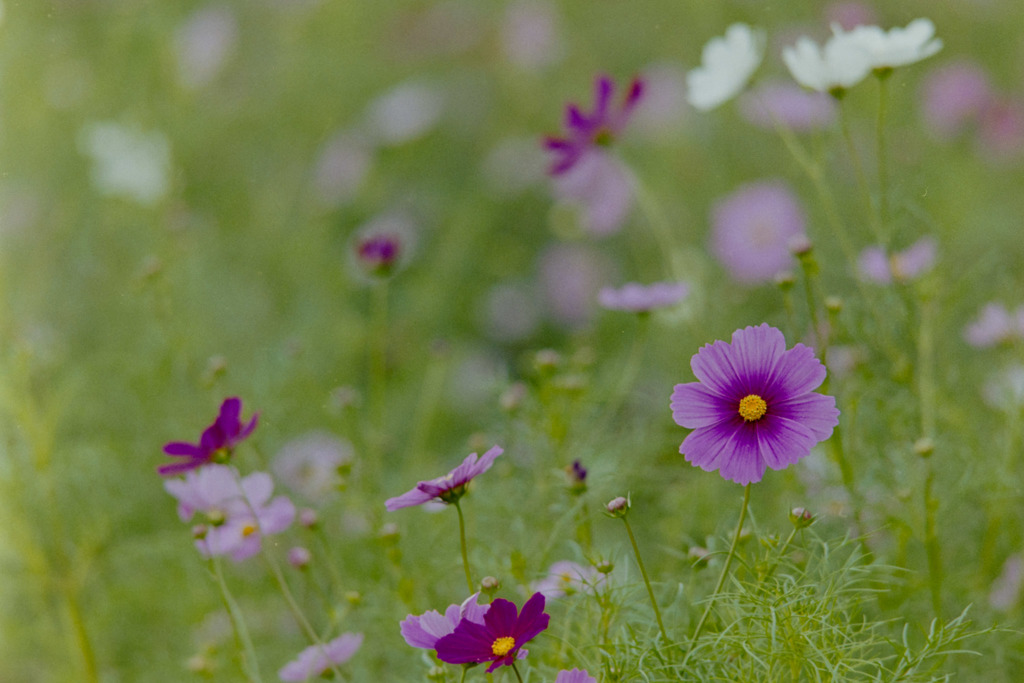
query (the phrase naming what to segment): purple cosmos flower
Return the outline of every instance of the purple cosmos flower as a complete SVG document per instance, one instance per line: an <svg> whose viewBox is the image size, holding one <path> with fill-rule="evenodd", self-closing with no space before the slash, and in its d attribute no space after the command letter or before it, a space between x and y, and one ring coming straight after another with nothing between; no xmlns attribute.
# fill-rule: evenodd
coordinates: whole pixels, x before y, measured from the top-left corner
<svg viewBox="0 0 1024 683"><path fill-rule="evenodd" d="M548 576L530 585L533 591L541 593L547 598L559 598L577 592L594 592L606 581L606 575L602 574L592 566L584 566L571 561L560 561L552 564L548 571Z"/></svg>
<svg viewBox="0 0 1024 683"><path fill-rule="evenodd" d="M805 216L797 198L783 181L762 181L745 185L715 204L712 211L713 231L711 249L718 259L729 271L733 278L742 283L751 284L770 281L780 272L790 267L793 263L789 240L805 233Z"/></svg>
<svg viewBox="0 0 1024 683"><path fill-rule="evenodd" d="M503 453L503 449L495 445L480 458L475 452L467 456L463 463L446 475L432 480L419 482L413 489L402 495L386 500L386 509L392 511L402 508L418 505L437 499L449 504L457 502L464 495L471 480L490 469L494 460Z"/></svg>
<svg viewBox="0 0 1024 683"><path fill-rule="evenodd" d="M783 333L765 323L757 327L747 327L733 333L731 345L721 340L704 346L691 358L691 367L699 382L675 385L671 398L673 417L677 424L694 430L683 441L680 450L689 462L708 471L718 470L724 478L743 484L760 481L767 467L782 469L808 455L815 444L830 437L839 419L834 397L812 392L825 379L826 369L814 355L813 350L799 343L787 351Z"/></svg>
<svg viewBox="0 0 1024 683"><path fill-rule="evenodd" d="M990 347L1019 338L1024 337L1024 306L1019 307L1012 315L1003 304L993 303L986 304L977 319L968 325L964 333L965 338L970 345L979 348Z"/></svg>
<svg viewBox="0 0 1024 683"><path fill-rule="evenodd" d="M229 555L238 562L259 553L262 535L282 532L293 522L296 512L293 503L284 495L272 499L273 482L269 474L261 472L253 473L240 480L237 472L228 466L215 464L186 472L184 479L165 480L165 489L178 500L178 513L182 521L189 521L197 511L204 513L208 523L199 526L195 544L201 555L208 556Z"/></svg>
<svg viewBox="0 0 1024 683"><path fill-rule="evenodd" d="M574 668L571 670L562 670L557 675L554 683L597 683L597 679L590 675L587 671Z"/></svg>
<svg viewBox="0 0 1024 683"><path fill-rule="evenodd" d="M566 109L566 126L568 134L566 138L547 137L544 142L544 147L554 153L556 159L549 170L552 175L562 174L574 166L586 152L597 146L606 146L621 132L644 93L644 82L637 77L632 80L622 104L617 110L610 105L615 87L611 79L603 75L596 79L594 112L589 115L583 114L575 104L569 104Z"/></svg>
<svg viewBox="0 0 1024 683"><path fill-rule="evenodd" d="M258 419L258 413L254 415L248 423L243 425L239 419L241 408L241 400L235 396L223 400L217 419L211 426L204 430L198 444L183 442L170 442L163 447L163 452L172 457L185 458L184 461L158 467L159 474L166 476L174 475L190 471L214 462L222 463L228 461L234 448L255 429Z"/></svg>
<svg viewBox="0 0 1024 683"><path fill-rule="evenodd" d="M419 616L410 615L400 623L400 630L403 637L410 646L431 650L435 649L437 641L453 632L461 621L466 620L480 625L484 624L484 616L490 608L489 604L481 605L476 602L480 593L475 593L462 603L450 605L443 616L435 610L431 610Z"/></svg>
<svg viewBox="0 0 1024 683"><path fill-rule="evenodd" d="M281 681L290 682L298 682L307 681L321 676L328 672L333 666L342 664L348 661L360 647L363 641L363 633L346 633L322 645L316 644L306 648L299 654L297 658L284 666L278 673Z"/></svg>
<svg viewBox="0 0 1024 683"><path fill-rule="evenodd" d="M370 281L388 278L403 267L407 261L412 248L415 228L411 219L406 215L399 213L389 213L375 217L355 232L351 239L350 258L356 274Z"/></svg>
<svg viewBox="0 0 1024 683"><path fill-rule="evenodd" d="M688 285L681 282L660 282L645 286L637 283L629 283L618 289L607 287L602 289L598 295L598 301L604 308L639 313L647 313L653 309L672 306L682 300L688 293Z"/></svg>
<svg viewBox="0 0 1024 683"><path fill-rule="evenodd" d="M519 614L514 603L500 598L491 603L482 624L463 619L452 633L441 638L435 644L438 658L444 662L458 664L492 662L486 673L490 673L499 666L513 664L522 646L547 628L550 616L544 612L545 598L541 593L534 593L525 604Z"/></svg>
<svg viewBox="0 0 1024 683"><path fill-rule="evenodd" d="M890 284L894 281L899 282L906 282L916 278L931 269L936 259L937 243L932 237L926 237L919 240L905 250L888 256L882 247L870 247L862 251L858 265L863 279L879 284Z"/></svg>

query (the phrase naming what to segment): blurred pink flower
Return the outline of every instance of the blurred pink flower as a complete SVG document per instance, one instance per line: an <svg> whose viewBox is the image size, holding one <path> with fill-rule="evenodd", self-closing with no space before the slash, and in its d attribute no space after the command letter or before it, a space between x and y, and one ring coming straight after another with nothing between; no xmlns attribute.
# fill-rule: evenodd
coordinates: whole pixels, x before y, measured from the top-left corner
<svg viewBox="0 0 1024 683"><path fill-rule="evenodd" d="M961 60L946 64L930 72L924 83L922 95L922 114L925 124L936 137L949 138L959 133L969 124L980 117L992 100L993 94L987 73L975 61Z"/></svg>
<svg viewBox="0 0 1024 683"><path fill-rule="evenodd" d="M835 118L836 108L834 98L826 94L809 92L795 84L787 82L775 81L764 83L740 96L738 103L741 115L750 123L765 128L774 128L777 122L795 131L806 131L820 129L832 124Z"/></svg>
<svg viewBox="0 0 1024 683"><path fill-rule="evenodd" d="M541 69L558 61L563 56L564 50L559 29L557 7L551 3L532 0L520 0L508 6L501 27L501 41L504 55L509 62L522 69L531 70Z"/></svg>
<svg viewBox="0 0 1024 683"><path fill-rule="evenodd" d="M572 245L557 245L547 248L540 258L539 274L550 316L556 321L569 328L579 328L588 324L595 310L596 295L602 283L608 280L611 267L599 254L590 248Z"/></svg>
<svg viewBox="0 0 1024 683"><path fill-rule="evenodd" d="M999 164L1009 163L1020 160L1024 153L1024 105L1020 100L1005 98L991 102L982 114L978 134L978 145L980 153L989 161Z"/></svg>
<svg viewBox="0 0 1024 683"><path fill-rule="evenodd" d="M871 25L877 23L877 17L872 7L864 3L852 1L832 2L824 8L824 17L826 25L838 24L843 30L850 30L859 25Z"/></svg>
<svg viewBox="0 0 1024 683"><path fill-rule="evenodd" d="M619 232L633 205L633 193L629 171L623 163L614 156L600 149L592 149L584 152L570 168L552 178L554 193L559 200L571 203L580 208L582 228L592 235L602 237Z"/></svg>
<svg viewBox="0 0 1024 683"><path fill-rule="evenodd" d="M1024 587L1024 556L1017 552L1006 559L999 577L992 583L988 599L991 606L1000 611L1010 611L1019 601L1022 587Z"/></svg>
<svg viewBox="0 0 1024 683"><path fill-rule="evenodd" d="M530 590L541 594L550 599L563 597L572 593L583 592L593 593L603 585L606 579L606 575L601 573L593 566L586 566L570 561L560 561L552 564L546 577L531 584Z"/></svg>
<svg viewBox="0 0 1024 683"><path fill-rule="evenodd" d="M964 336L968 344L977 348L983 348L993 346L1016 339L1024 338L1024 306L1019 306L1012 315L1003 304L992 302L985 306L978 317L967 326L964 331Z"/></svg>
<svg viewBox="0 0 1024 683"><path fill-rule="evenodd" d="M618 310L639 313L647 313L653 309L673 306L687 296L689 288L684 282L658 282L647 286L636 283L628 283L622 287L617 289L609 287L602 288L598 294L598 301L605 309Z"/></svg>
<svg viewBox="0 0 1024 683"><path fill-rule="evenodd" d="M932 268L936 260L937 244L933 237L924 237L903 251L889 255L880 247L869 247L861 252L858 265L861 275L864 280L878 284L890 284L894 282L905 282L915 279Z"/></svg>
<svg viewBox="0 0 1024 683"><path fill-rule="evenodd" d="M792 265L793 259L788 245L791 238L804 234L806 219L798 199L783 181L769 180L746 184L714 204L712 211L712 227L711 250L736 281L747 284L771 281L776 274Z"/></svg>
<svg viewBox="0 0 1024 683"><path fill-rule="evenodd" d="M332 209L354 199L362 185L371 167L373 160L373 151L372 144L364 134L353 130L345 130L337 133L328 140L320 151L313 174L313 183L317 198L322 205Z"/></svg>

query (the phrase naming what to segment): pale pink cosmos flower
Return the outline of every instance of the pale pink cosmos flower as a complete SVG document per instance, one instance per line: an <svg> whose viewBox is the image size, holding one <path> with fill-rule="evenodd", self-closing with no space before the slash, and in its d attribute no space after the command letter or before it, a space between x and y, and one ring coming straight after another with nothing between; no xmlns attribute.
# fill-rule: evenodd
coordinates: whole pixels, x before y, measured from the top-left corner
<svg viewBox="0 0 1024 683"><path fill-rule="evenodd" d="M571 670L562 670L557 675L554 683L597 683L597 679L592 676L585 670L575 668Z"/></svg>
<svg viewBox="0 0 1024 683"><path fill-rule="evenodd" d="M560 33L559 20L556 6L550 3L536 0L520 0L508 6L500 29L502 49L506 59L511 63L524 70L538 70L551 65L560 60L565 52Z"/></svg>
<svg viewBox="0 0 1024 683"><path fill-rule="evenodd" d="M431 480L421 481L407 493L388 499L385 504L387 510L394 511L402 508L420 505L435 500L439 500L447 504L454 504L465 494L470 482L476 477L490 469L495 459L504 453L500 446L494 446L483 455L478 457L477 453L471 453L461 464L446 475Z"/></svg>
<svg viewBox="0 0 1024 683"><path fill-rule="evenodd" d="M300 493L309 500L322 501L332 492L337 490L340 483L339 468L348 468L354 457L354 450L351 443L325 431L312 431L284 444L274 460L272 467L274 474L291 489Z"/></svg>
<svg viewBox="0 0 1024 683"><path fill-rule="evenodd" d="M199 88L214 80L234 51L238 40L238 23L234 15L227 7L215 6L207 6L192 13L176 31L174 44L177 61L179 79L184 86L191 89Z"/></svg>
<svg viewBox="0 0 1024 683"><path fill-rule="evenodd" d="M579 592L587 592L592 593L600 589L606 581L606 575L601 573L594 566L586 566L570 561L560 561L552 564L546 577L531 584L530 588L531 592L538 592L550 599L563 597L567 595Z"/></svg>
<svg viewBox="0 0 1024 683"><path fill-rule="evenodd" d="M791 267L793 260L788 242L793 238L805 234L806 219L798 199L783 181L769 180L743 185L731 194L717 201L712 210L712 227L711 250L734 278L741 283L753 284L771 281L777 273Z"/></svg>
<svg viewBox="0 0 1024 683"><path fill-rule="evenodd" d="M990 347L1017 339L1024 338L1024 306L1019 307L1013 314L1003 305L993 302L986 305L982 310L978 318L973 321L965 328L964 337L969 344L977 348Z"/></svg>
<svg viewBox="0 0 1024 683"><path fill-rule="evenodd" d="M932 71L925 79L922 94L922 115L926 126L936 137L945 139L956 135L972 122L978 120L993 100L993 90L987 74L981 66L974 61L960 60L942 66Z"/></svg>
<svg viewBox="0 0 1024 683"><path fill-rule="evenodd" d="M1024 587L1024 556L1017 552L1006 559L999 577L992 584L988 598L989 604L995 609L1006 612L1011 610L1019 601L1022 587Z"/></svg>
<svg viewBox="0 0 1024 683"><path fill-rule="evenodd" d="M571 328L580 328L589 323L596 309L596 295L603 283L609 279L612 268L607 259L594 249L584 246L564 244L558 244L546 249L540 256L539 275L550 317L563 326Z"/></svg>
<svg viewBox="0 0 1024 683"><path fill-rule="evenodd" d="M436 609L428 611L421 615L409 615L400 624L401 635L410 646L430 650L434 649L437 641L441 638L453 632L458 624L464 619L479 624L484 624L484 616L489 608L488 604L477 604L479 593L475 593L460 604L450 605L442 616Z"/></svg>
<svg viewBox="0 0 1024 683"><path fill-rule="evenodd" d="M285 665L278 673L280 680L289 683L307 681L321 677L334 667L348 661L359 649L363 641L363 633L346 633L322 645L316 644L304 649L295 660Z"/></svg>
<svg viewBox="0 0 1024 683"><path fill-rule="evenodd" d="M980 120L978 134L978 151L986 160L995 164L1008 164L1020 161L1024 154L1024 102L1018 99L1000 98L990 103L983 112Z"/></svg>
<svg viewBox="0 0 1024 683"><path fill-rule="evenodd" d="M906 249L889 255L880 247L869 247L861 252L858 264L861 275L864 280L878 284L904 283L917 278L930 270L934 265L937 253L937 243L932 237L924 237Z"/></svg>
<svg viewBox="0 0 1024 683"><path fill-rule="evenodd" d="M633 206L633 193L631 177L625 164L616 157L597 147L583 151L572 166L552 178L554 194L558 200L575 205L579 209L581 224L584 230L596 237L605 237L616 233L621 229Z"/></svg>
<svg viewBox="0 0 1024 683"><path fill-rule="evenodd" d="M834 99L826 94L809 92L792 83L777 81L769 81L740 96L738 103L740 113L748 122L763 128L773 128L778 124L798 132L822 129L832 124L836 115L836 105Z"/></svg>
<svg viewBox="0 0 1024 683"><path fill-rule="evenodd" d="M682 282L658 282L647 286L636 283L628 283L622 287L617 289L609 287L602 288L598 294L598 300L601 306L607 309L639 313L646 313L654 309L673 306L688 295L689 288L687 284Z"/></svg>

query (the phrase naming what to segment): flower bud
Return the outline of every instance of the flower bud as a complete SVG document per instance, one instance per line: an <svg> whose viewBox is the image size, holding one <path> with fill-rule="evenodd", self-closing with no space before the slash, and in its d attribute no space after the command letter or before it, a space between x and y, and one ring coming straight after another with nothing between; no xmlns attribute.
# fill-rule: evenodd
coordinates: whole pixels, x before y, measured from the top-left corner
<svg viewBox="0 0 1024 683"><path fill-rule="evenodd" d="M381 526L378 535L379 538L386 543L396 543L400 535L400 533L397 523L389 522Z"/></svg>
<svg viewBox="0 0 1024 683"><path fill-rule="evenodd" d="M631 504L628 498L619 496L615 498L606 504L606 512L611 516L617 518L624 518L628 512L631 506Z"/></svg>
<svg viewBox="0 0 1024 683"><path fill-rule="evenodd" d="M611 573L614 569L614 565L611 561L607 560L599 560L594 566L597 571L602 574L606 575Z"/></svg>
<svg viewBox="0 0 1024 683"><path fill-rule="evenodd" d="M533 359L534 369L538 372L543 373L551 371L557 368L562 362L561 356L557 351L550 349L543 349L536 352Z"/></svg>
<svg viewBox="0 0 1024 683"><path fill-rule="evenodd" d="M491 576L487 576L482 579L480 584L481 592L490 597L494 595L500 587L500 581L495 577Z"/></svg>
<svg viewBox="0 0 1024 683"><path fill-rule="evenodd" d="M802 507L793 507L789 513L789 519L790 521L796 529L802 529L811 525L815 519L813 514L808 510Z"/></svg>
<svg viewBox="0 0 1024 683"><path fill-rule="evenodd" d="M518 409L527 396L527 388L524 382L515 382L508 387L501 395L499 399L499 405L501 409L507 412L512 412Z"/></svg>
<svg viewBox="0 0 1024 683"><path fill-rule="evenodd" d="M915 454L923 458L926 458L931 456L934 450L934 442L929 437L921 437L915 442L913 447Z"/></svg>
<svg viewBox="0 0 1024 683"><path fill-rule="evenodd" d="M790 270L784 270L777 273L774 279L775 283L780 289L787 290L793 287L795 283L795 278L794 273Z"/></svg>
<svg viewBox="0 0 1024 683"><path fill-rule="evenodd" d="M428 670L427 675L428 680L442 682L447 679L447 674L445 668L435 665Z"/></svg>
<svg viewBox="0 0 1024 683"><path fill-rule="evenodd" d="M587 489L586 483L587 471L578 459L565 468L569 489L571 493L578 495L584 493Z"/></svg>
<svg viewBox="0 0 1024 683"><path fill-rule="evenodd" d="M825 309L830 313L837 313L841 311L843 307L843 300L837 296L831 295L824 298Z"/></svg>
<svg viewBox="0 0 1024 683"><path fill-rule="evenodd" d="M707 565L711 553L708 549L701 546L691 546L688 551L687 556L694 568L701 568Z"/></svg>
<svg viewBox="0 0 1024 683"><path fill-rule="evenodd" d="M358 606L362 601L362 596L360 592L355 590L345 591L344 596L345 600L353 607Z"/></svg>
<svg viewBox="0 0 1024 683"><path fill-rule="evenodd" d="M791 237L788 241L788 248L793 255L799 257L809 254L812 250L813 246L809 238L804 234L799 234Z"/></svg>
<svg viewBox="0 0 1024 683"><path fill-rule="evenodd" d="M297 546L289 549L287 556L289 564L296 569L304 569L308 566L312 559L312 556L309 550L301 546Z"/></svg>
<svg viewBox="0 0 1024 683"><path fill-rule="evenodd" d="M304 508L299 511L299 522L304 528L311 529L315 528L318 523L318 516L315 510L308 508Z"/></svg>

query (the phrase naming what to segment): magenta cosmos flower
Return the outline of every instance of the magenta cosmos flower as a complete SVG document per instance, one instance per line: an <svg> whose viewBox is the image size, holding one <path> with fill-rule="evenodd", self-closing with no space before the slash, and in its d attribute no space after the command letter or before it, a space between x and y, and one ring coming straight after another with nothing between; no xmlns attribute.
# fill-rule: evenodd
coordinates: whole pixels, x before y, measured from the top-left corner
<svg viewBox="0 0 1024 683"><path fill-rule="evenodd" d="M400 623L400 631L407 644L413 647L434 650L438 640L452 633L461 621L466 620L483 625L484 617L490 607L490 604L481 605L476 602L480 593L475 593L462 603L450 605L442 616L437 610L431 610L419 616L410 615Z"/></svg>
<svg viewBox="0 0 1024 683"><path fill-rule="evenodd" d="M332 667L347 662L359 649L363 641L363 633L346 633L322 645L316 644L308 647L299 654L297 658L284 666L278 673L280 680L287 682L300 682L319 678L328 672Z"/></svg>
<svg viewBox="0 0 1024 683"><path fill-rule="evenodd" d="M502 447L494 446L478 459L476 452L471 454L457 467L446 475L432 480L419 482L413 489L400 496L388 499L385 504L389 511L422 504L435 499L449 504L457 502L465 493L471 480L490 469L495 459L503 453Z"/></svg>
<svg viewBox="0 0 1024 683"><path fill-rule="evenodd" d="M618 289L607 287L599 291L598 300L602 307L612 310L617 310L638 313L647 313L654 309L673 306L687 296L689 289L685 283L679 282L658 282L647 286L636 283L629 283Z"/></svg>
<svg viewBox="0 0 1024 683"><path fill-rule="evenodd" d="M193 470L209 463L223 463L229 460L234 448L256 428L259 414L254 414L249 422L243 425L239 418L241 411L241 400L235 396L223 400L217 419L211 426L204 430L197 445L186 442L170 442L164 446L163 451L170 456L184 459L183 461L158 467L159 475L170 476Z"/></svg>
<svg viewBox="0 0 1024 683"><path fill-rule="evenodd" d="M507 600L497 599L491 603L482 624L463 619L451 634L445 636L436 642L437 655L440 660L449 663L460 664L492 662L486 673L490 673L500 666L513 664L521 647L547 628L550 616L544 612L545 598L541 593L535 593L529 599L518 614L515 604Z"/></svg>
<svg viewBox="0 0 1024 683"><path fill-rule="evenodd" d="M592 114L584 114L575 104L569 104L566 109L567 138L547 137L544 142L544 147L554 153L555 160L548 172L552 175L559 175L571 169L583 156L585 152L597 146L607 146L621 132L644 93L644 81L638 78L632 80L620 108L613 107L611 102L615 87L613 81L603 74L596 79L594 109Z"/></svg>
<svg viewBox="0 0 1024 683"><path fill-rule="evenodd" d="M743 484L760 481L767 467L782 469L808 455L814 445L830 437L838 422L839 413L833 397L812 392L825 380L826 369L814 355L813 350L799 343L787 351L783 333L765 323L757 327L747 327L733 333L731 345L721 340L704 346L691 358L691 367L699 382L675 385L671 398L672 417L681 426L693 429L679 448L689 462L707 471L717 470L724 478Z"/></svg>

